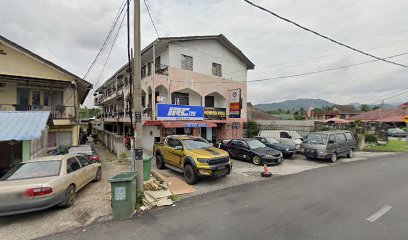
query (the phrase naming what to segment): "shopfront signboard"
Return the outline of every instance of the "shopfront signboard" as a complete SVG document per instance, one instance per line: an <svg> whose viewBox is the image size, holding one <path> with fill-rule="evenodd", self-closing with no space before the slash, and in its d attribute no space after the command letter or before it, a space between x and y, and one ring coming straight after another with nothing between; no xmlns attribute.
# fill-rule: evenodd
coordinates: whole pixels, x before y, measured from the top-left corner
<svg viewBox="0 0 408 240"><path fill-rule="evenodd" d="M204 118L204 107L202 106L177 105L173 104L158 104L157 107L157 119L160 120L203 120Z"/></svg>

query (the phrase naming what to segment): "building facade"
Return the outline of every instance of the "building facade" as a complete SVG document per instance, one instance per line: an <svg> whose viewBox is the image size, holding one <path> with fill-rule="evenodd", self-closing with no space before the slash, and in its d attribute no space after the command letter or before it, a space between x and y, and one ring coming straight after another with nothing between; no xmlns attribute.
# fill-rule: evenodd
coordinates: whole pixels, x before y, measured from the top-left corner
<svg viewBox="0 0 408 240"><path fill-rule="evenodd" d="M85 99L92 86L92 85L79 77L9 40L0 35L0 111L50 111L51 123L48 130L47 143L48 147L54 147L62 145L77 145L79 136L78 114L80 105Z"/></svg>
<svg viewBox="0 0 408 240"><path fill-rule="evenodd" d="M361 114L361 111L356 109L353 105L334 105L332 109L332 110L314 114L314 118L317 120L325 120L333 118L345 119L349 119L354 116Z"/></svg>
<svg viewBox="0 0 408 240"><path fill-rule="evenodd" d="M247 71L254 68L254 64L222 34L213 36L200 36L160 38L143 49L141 61L143 121L143 141L145 149L152 149L153 143L170 134L188 134L201 136L214 143L224 139L243 137L243 123L247 121L247 83ZM120 69L100 87L95 95L95 105L101 107L104 130L119 135L130 134L130 117L131 109L130 105L131 97L128 64ZM187 109L202 116L184 117L176 111L172 114L169 109ZM196 108L196 112L191 110Z"/></svg>

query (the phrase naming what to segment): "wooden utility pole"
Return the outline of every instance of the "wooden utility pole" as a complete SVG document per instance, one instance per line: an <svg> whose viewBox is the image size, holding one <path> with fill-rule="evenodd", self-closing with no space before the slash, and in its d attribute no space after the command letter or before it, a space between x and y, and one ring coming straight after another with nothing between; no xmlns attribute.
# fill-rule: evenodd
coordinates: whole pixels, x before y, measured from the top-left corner
<svg viewBox="0 0 408 240"><path fill-rule="evenodd" d="M141 80L141 76L140 72L141 68L141 40L140 17L140 0L135 0L134 3L134 52L133 69L134 91L134 101L135 123L135 129L134 133L135 141L135 159L134 159L136 167L137 177L137 191L143 191L143 158L142 135L142 99Z"/></svg>

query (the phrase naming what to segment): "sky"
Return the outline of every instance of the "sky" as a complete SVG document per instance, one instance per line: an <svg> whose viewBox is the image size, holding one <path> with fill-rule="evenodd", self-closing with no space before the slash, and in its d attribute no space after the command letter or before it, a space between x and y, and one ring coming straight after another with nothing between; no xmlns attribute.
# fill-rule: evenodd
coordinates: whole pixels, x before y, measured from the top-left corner
<svg viewBox="0 0 408 240"><path fill-rule="evenodd" d="M249 5L242 0L146 0L160 37L194 35L223 34L234 44L257 66L248 72L248 80L272 78L324 70L373 60L309 33ZM83 77L97 54L122 3L122 0L0 0L0 34L7 38L79 76ZM342 42L380 57L387 57L399 54L407 54L389 59L408 66L408 20L406 14L408 1L404 0L301 0L253 0L253 2L316 31ZM378 61L353 67L297 77L273 79L268 81L248 84L248 101L258 104L301 98L319 98L340 104L356 103L377 104L383 99L388 103L408 101L408 93L403 93L408 87L408 69ZM102 70L109 51L104 51L101 57L86 79L98 87L120 67L127 61L126 42L126 20L124 22L104 70ZM142 48L157 38L145 6L142 0L141 5L141 32ZM90 106L94 100L91 94L84 104ZM399 97L392 97L401 93Z"/></svg>

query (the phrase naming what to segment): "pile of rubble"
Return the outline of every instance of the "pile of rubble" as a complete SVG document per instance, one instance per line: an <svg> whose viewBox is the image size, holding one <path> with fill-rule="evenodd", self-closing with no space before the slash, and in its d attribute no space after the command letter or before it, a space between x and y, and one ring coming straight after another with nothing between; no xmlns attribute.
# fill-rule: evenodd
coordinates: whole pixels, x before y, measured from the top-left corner
<svg viewBox="0 0 408 240"><path fill-rule="evenodd" d="M173 205L172 195L179 195L191 193L197 190L180 179L176 177L168 177L162 174L158 171L153 170L151 179L144 182L144 195L143 202L144 206L148 209L156 207Z"/></svg>

